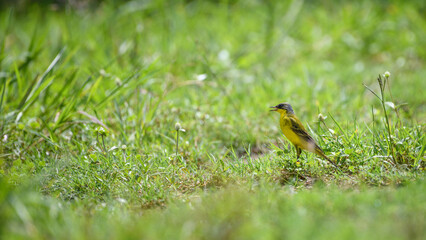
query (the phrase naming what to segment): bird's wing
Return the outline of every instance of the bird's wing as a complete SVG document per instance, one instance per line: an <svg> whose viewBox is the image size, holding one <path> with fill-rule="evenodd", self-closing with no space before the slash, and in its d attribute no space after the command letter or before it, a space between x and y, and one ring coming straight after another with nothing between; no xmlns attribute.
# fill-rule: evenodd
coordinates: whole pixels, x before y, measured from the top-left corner
<svg viewBox="0 0 426 240"><path fill-rule="evenodd" d="M297 117L289 117L291 125L291 129L300 137L310 143L312 147L308 146L308 150L319 155L327 160L336 167L340 172L340 170L335 163L330 160L324 153L322 149L318 146L314 139L309 135L304 127L300 121Z"/></svg>
<svg viewBox="0 0 426 240"><path fill-rule="evenodd" d="M291 129L300 137L305 140L309 142L313 142L315 143L314 139L310 136L300 121L300 120L295 117L289 117L291 125Z"/></svg>

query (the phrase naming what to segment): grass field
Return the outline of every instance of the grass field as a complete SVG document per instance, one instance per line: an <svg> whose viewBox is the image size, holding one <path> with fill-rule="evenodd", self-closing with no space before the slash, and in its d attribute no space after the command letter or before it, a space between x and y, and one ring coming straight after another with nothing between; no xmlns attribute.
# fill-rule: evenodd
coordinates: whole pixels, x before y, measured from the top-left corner
<svg viewBox="0 0 426 240"><path fill-rule="evenodd" d="M286 239L423 239L426 234L426 184L424 180L426 137L425 65L426 61L426 4L422 1L175 1L107 1L97 6L75 5L30 5L0 8L0 238L9 239ZM296 152L280 131L277 113L269 112L269 107L285 101L291 103L298 116L326 153L338 166L340 171L325 161L309 153L303 153L301 163L296 163Z"/></svg>

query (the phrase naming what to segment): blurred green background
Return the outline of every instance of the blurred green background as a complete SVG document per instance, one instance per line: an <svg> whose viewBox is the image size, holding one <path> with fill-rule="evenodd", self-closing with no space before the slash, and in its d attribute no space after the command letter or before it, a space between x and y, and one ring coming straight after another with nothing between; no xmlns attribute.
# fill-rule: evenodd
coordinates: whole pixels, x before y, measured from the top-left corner
<svg viewBox="0 0 426 240"><path fill-rule="evenodd" d="M420 239L425 233L425 194L424 187L426 102L425 98L426 22L424 1L177 1L21 1L0 1L0 233L5 239L88 238L133 238L230 239L245 238L268 239L279 238ZM302 166L295 163L295 153L280 132L277 113L269 113L268 107L285 101L291 103L296 113L325 151L342 169L343 174L310 154L303 154ZM379 93L377 77L387 71L391 73L386 85L385 101L391 129L386 128L383 108L378 100L363 84ZM175 126L178 121L185 130L177 136ZM327 117L322 124L317 117L320 113Z"/></svg>

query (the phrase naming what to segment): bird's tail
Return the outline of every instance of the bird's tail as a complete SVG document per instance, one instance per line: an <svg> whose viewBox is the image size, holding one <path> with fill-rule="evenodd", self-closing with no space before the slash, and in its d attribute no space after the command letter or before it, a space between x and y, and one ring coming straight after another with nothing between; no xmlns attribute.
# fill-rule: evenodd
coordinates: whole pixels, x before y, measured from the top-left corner
<svg viewBox="0 0 426 240"><path fill-rule="evenodd" d="M315 154L316 154L322 157L332 164L335 167L340 170L338 166L326 156L320 147L316 146L315 149Z"/></svg>

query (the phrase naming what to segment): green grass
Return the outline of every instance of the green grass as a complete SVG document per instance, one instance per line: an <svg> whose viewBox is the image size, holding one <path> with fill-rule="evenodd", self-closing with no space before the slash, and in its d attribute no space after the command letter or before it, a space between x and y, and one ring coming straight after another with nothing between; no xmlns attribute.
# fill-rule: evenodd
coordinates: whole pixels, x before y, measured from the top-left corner
<svg viewBox="0 0 426 240"><path fill-rule="evenodd" d="M344 239L419 239L425 234L424 177L426 141L425 132L426 106L422 92L425 88L426 22L422 14L426 8L422 1L400 2L362 1L358 2L334 1L311 2L239 1L158 1L149 2L105 3L95 8L72 8L55 10L51 7L28 6L0 10L0 185L0 235L6 238L135 238L141 236L148 238L277 238L281 236L293 239L331 238ZM276 113L270 113L268 107L284 101L290 102L300 119L341 171L311 154L302 154L302 164L296 164L295 152L281 134ZM176 122L186 131L178 133L179 145L176 155ZM386 70L392 74L389 78L382 77ZM322 122L319 113L326 117Z"/></svg>
<svg viewBox="0 0 426 240"><path fill-rule="evenodd" d="M423 203L426 191L424 182L416 182L404 187L379 189L373 188L363 188L358 191L333 187L326 187L322 184L318 184L311 190L304 189L297 192L290 186L286 187L276 184L261 182L258 186L239 185L211 192L201 191L189 198L170 201L165 209L147 210L138 206L131 206L122 199L111 200L101 204L91 203L83 206L81 202L65 203L56 201L27 190L23 192L8 192L2 182L2 192L7 194L6 202L2 195L3 207L1 214L2 220L7 219L5 223L6 230L3 235L6 239L17 238L29 238L44 239L48 238L89 239L122 238L175 239L275 239L279 238L306 239L423 239L426 209Z"/></svg>

